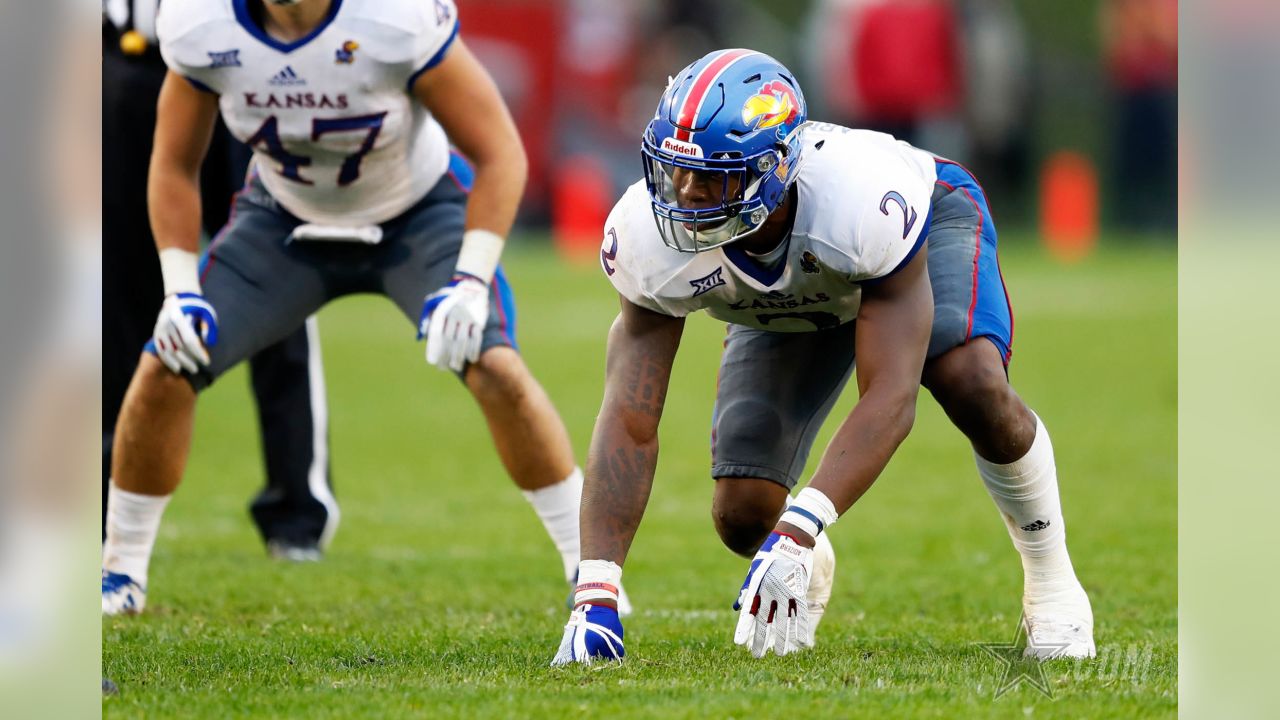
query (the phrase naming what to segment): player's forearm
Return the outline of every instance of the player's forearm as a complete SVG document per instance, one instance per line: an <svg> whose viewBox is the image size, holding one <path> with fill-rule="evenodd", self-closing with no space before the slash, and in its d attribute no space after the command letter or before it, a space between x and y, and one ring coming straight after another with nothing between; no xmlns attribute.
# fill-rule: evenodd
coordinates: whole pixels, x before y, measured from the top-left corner
<svg viewBox="0 0 1280 720"><path fill-rule="evenodd" d="M501 160L496 157L477 161L475 180L468 204L463 241L456 266L456 272L475 277L486 283L491 282L500 261L524 186L526 175L524 156L516 138L510 160Z"/></svg>
<svg viewBox="0 0 1280 720"><path fill-rule="evenodd" d="M809 486L827 495L838 514L843 514L873 485L897 448L909 433L914 421L915 409L915 394L901 392L877 393L874 389L863 396L832 439Z"/></svg>
<svg viewBox="0 0 1280 720"><path fill-rule="evenodd" d="M580 513L581 555L583 559L608 560L622 566L624 562L647 505L655 473L658 453L658 441L656 432L646 439L638 439L626 430L627 421L620 413L606 408L598 420L589 453Z"/></svg>
<svg viewBox="0 0 1280 720"><path fill-rule="evenodd" d="M474 182L468 200L465 228L487 230L504 239L510 233L527 180L527 162L518 138L514 138L514 142L507 145L504 152L493 151L493 155L474 158Z"/></svg>
<svg viewBox="0 0 1280 720"><path fill-rule="evenodd" d="M153 161L150 168L147 195L151 228L158 250L174 248L193 253L198 252L201 220L201 195L196 175L162 161Z"/></svg>
<svg viewBox="0 0 1280 720"><path fill-rule="evenodd" d="M590 446L581 511L581 558L603 559L622 566L646 507L655 474L658 451L658 430L665 403L673 359L682 333L683 321L644 311L623 300L622 311L610 330L606 368L606 392Z"/></svg>

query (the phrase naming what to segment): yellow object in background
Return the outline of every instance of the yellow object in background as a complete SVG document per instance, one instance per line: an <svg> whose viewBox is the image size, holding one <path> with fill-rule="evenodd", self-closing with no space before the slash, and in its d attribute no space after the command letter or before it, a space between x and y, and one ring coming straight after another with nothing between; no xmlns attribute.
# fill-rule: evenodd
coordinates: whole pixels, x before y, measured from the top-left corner
<svg viewBox="0 0 1280 720"><path fill-rule="evenodd" d="M120 40L120 49L127 55L140 55L146 51L148 43L145 37L136 30L129 30L121 35Z"/></svg>

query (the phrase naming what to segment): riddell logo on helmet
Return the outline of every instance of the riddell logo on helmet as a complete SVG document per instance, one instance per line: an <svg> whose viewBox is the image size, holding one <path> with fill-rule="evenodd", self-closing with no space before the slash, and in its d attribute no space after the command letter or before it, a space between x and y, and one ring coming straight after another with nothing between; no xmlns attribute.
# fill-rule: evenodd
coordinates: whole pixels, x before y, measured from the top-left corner
<svg viewBox="0 0 1280 720"><path fill-rule="evenodd" d="M673 138L669 137L664 139L661 146L662 150L676 154L685 155L701 158L703 154L702 148L697 144L678 141Z"/></svg>

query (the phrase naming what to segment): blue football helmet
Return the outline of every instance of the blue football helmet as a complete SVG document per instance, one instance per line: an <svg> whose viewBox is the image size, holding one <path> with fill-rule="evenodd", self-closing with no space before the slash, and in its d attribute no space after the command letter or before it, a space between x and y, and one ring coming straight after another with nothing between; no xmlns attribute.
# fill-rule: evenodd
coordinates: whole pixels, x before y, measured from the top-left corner
<svg viewBox="0 0 1280 720"><path fill-rule="evenodd" d="M755 232L782 202L798 174L807 109L798 83L784 66L768 55L747 49L717 50L692 63L671 79L643 136L642 151L646 182L658 230L667 246L685 252L700 252L732 242ZM711 189L719 187L719 203L709 208L683 208L678 205L677 184L690 171Z"/></svg>

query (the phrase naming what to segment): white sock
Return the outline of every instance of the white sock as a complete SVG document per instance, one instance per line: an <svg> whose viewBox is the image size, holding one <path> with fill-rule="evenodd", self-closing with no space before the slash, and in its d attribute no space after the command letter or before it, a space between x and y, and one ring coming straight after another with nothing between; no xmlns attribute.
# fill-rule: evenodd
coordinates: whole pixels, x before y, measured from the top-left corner
<svg viewBox="0 0 1280 720"><path fill-rule="evenodd" d="M979 473L989 493L1003 516L1014 546L1020 553L1024 570L1024 586L1030 595L1041 596L1063 590L1073 590L1077 583L1066 545L1065 525L1061 509L1052 444L1046 429L1037 415L1036 433L1031 447L1021 459L1003 465L990 462L974 453Z"/></svg>
<svg viewBox="0 0 1280 720"><path fill-rule="evenodd" d="M522 491L525 497L533 507L562 558L566 581L573 582L578 566L580 547L579 516L583 483L583 477L580 469L576 468L567 478L556 484L530 491Z"/></svg>
<svg viewBox="0 0 1280 720"><path fill-rule="evenodd" d="M109 486L107 516L107 538L103 548L103 569L127 575L145 588L150 557L154 546L163 512L171 496L154 496L138 494L122 490L112 481Z"/></svg>

